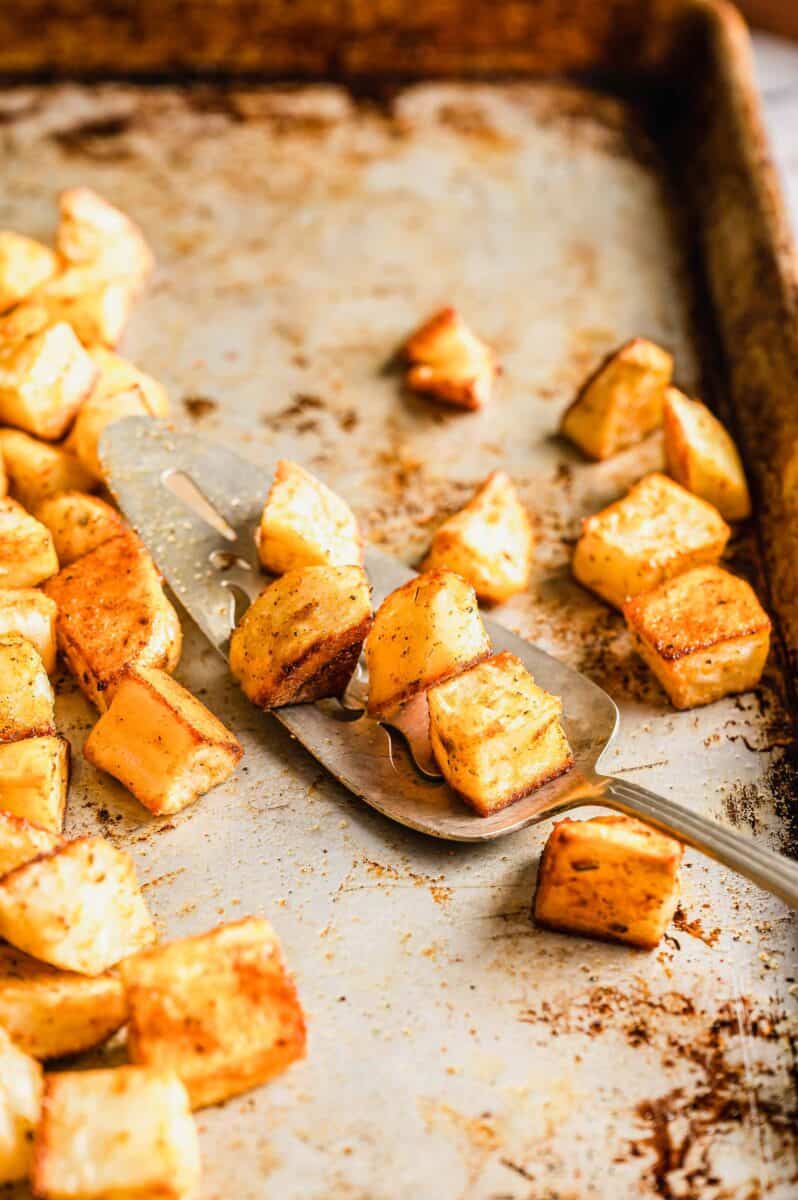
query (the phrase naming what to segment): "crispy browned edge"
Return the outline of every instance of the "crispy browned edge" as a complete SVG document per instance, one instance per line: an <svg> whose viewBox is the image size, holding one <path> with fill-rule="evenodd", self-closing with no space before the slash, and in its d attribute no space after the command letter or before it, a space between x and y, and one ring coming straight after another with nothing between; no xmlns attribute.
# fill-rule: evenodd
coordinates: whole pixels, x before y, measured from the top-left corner
<svg viewBox="0 0 798 1200"><path fill-rule="evenodd" d="M568 759L544 777L528 787L518 789L512 793L499 804L488 808L484 808L476 804L463 793L457 789L452 787L452 792L468 807L483 817L492 816L565 774L573 768L575 760L573 753L569 753Z"/></svg>
<svg viewBox="0 0 798 1200"><path fill-rule="evenodd" d="M266 692L262 690L252 698L254 703L265 708L279 707L323 699L340 697L346 689L354 671L373 619L370 613L356 624L338 632L333 636L326 634L318 638L293 661L282 668L280 682ZM320 666L315 667L312 660L322 654L324 658ZM309 674L303 677L302 672L307 670L311 663ZM299 675L298 684L293 681Z"/></svg>

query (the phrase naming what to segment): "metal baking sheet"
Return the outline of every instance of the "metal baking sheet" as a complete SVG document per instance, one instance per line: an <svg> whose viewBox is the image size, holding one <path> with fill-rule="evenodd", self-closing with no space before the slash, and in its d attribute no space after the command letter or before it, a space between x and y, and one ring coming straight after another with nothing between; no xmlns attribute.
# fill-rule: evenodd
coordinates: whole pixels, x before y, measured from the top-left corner
<svg viewBox="0 0 798 1200"><path fill-rule="evenodd" d="M532 588L497 614L509 626L592 675L622 706L622 728L610 769L782 845L794 781L783 754L790 730L775 663L757 693L684 714L673 711L632 651L619 618L572 583L567 564L580 519L663 461L659 438L602 465L585 465L555 435L559 414L596 358L630 335L644 334L673 348L682 387L706 388L714 374L672 190L634 104L564 84L467 85L415 85L379 108L328 86L291 91L102 86L23 87L0 93L1 225L46 238L53 231L55 191L80 182L98 188L141 221L159 257L158 275L135 312L122 350L169 385L179 420L257 460L278 452L297 458L349 498L373 541L415 563L434 528L491 468L511 470L537 523L539 546ZM686 855L682 911L660 949L645 953L538 930L528 915L547 824L480 847L439 844L391 825L340 789L272 720L248 706L197 631L189 627L179 677L241 735L247 754L234 779L179 816L155 821L78 754L94 714L68 678L62 684L57 714L76 751L67 830L99 830L134 853L162 933L172 938L256 911L274 921L298 981L309 1024L309 1057L271 1085L199 1115L205 1163L204 1200L442 1200L624 1200L633 1198L789 1199L796 1189L796 925L783 906L694 853ZM417 320L442 303L455 303L500 353L505 369L494 406L482 414L456 414L403 392L395 351ZM730 547L733 566L758 578L754 539L743 529Z"/></svg>

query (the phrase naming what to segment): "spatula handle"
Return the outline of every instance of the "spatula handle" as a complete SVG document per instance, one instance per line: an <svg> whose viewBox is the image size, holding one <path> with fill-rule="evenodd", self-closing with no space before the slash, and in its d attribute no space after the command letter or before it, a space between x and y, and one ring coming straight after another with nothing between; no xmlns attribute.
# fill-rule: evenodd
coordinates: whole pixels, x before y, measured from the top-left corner
<svg viewBox="0 0 798 1200"><path fill-rule="evenodd" d="M636 784L608 777L602 803L627 815L637 817L661 831L704 853L778 897L793 908L798 910L798 863L761 845L748 836L736 832L711 819L699 815L672 801L657 795Z"/></svg>

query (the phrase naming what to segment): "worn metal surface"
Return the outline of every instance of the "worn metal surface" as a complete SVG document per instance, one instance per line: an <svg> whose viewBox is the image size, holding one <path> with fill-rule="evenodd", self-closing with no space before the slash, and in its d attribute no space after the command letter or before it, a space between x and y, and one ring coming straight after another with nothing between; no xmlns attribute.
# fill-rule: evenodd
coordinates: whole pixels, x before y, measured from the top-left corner
<svg viewBox="0 0 798 1200"><path fill-rule="evenodd" d="M43 236L53 225L53 190L76 181L96 185L141 220L162 265L135 314L123 349L168 384L186 421L255 458L287 453L318 469L352 502L374 540L413 562L434 527L497 464L510 469L539 525L538 558L531 593L502 610L506 623L595 678L620 704L624 718L611 769L778 842L794 781L781 754L789 734L775 664L756 695L676 714L633 654L619 618L570 582L567 564L579 519L662 459L658 439L603 465L585 465L553 436L561 410L590 364L617 341L640 332L674 348L681 385L698 386L703 329L656 157L631 110L618 102L548 85L468 89L452 85L409 90L388 113L357 107L334 89L291 94L69 88L21 90L3 95L1 224ZM340 790L280 729L240 698L213 649L189 626L179 676L242 736L248 754L233 780L175 819L156 821L77 756L68 829L99 828L134 852L162 930L171 937L255 910L273 919L298 978L311 1029L308 1059L269 1087L201 1115L207 1198L501 1198L791 1197L796 1187L795 925L782 906L694 854L686 856L683 914L662 948L650 955L537 930L528 915L545 825L481 847L444 846L391 825ZM418 318L442 302L455 302L501 354L506 371L494 407L481 415L455 414L403 393L391 355ZM75 691L59 699L59 718L77 748L94 717ZM757 575L755 547L744 530L731 547L735 567Z"/></svg>

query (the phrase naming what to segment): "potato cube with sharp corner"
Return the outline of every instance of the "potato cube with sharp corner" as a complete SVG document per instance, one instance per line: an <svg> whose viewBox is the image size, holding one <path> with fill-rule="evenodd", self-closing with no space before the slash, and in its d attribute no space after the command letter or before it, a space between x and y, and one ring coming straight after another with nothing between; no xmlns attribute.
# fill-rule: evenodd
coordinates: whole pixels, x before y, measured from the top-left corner
<svg viewBox="0 0 798 1200"><path fill-rule="evenodd" d="M577 580L619 609L629 599L696 565L718 561L730 536L730 529L715 508L660 473L652 473L643 478L621 499L584 521L581 535L574 552L572 570Z"/></svg>
<svg viewBox="0 0 798 1200"><path fill-rule="evenodd" d="M48 674L52 676L56 666L56 604L36 588L0 589L0 637L12 633L18 634L33 645L38 652Z"/></svg>
<svg viewBox="0 0 798 1200"><path fill-rule="evenodd" d="M50 530L61 569L66 567L112 538L124 532L127 528L121 514L102 498L82 492L68 491L48 498L37 507L35 512L36 518ZM0 629L2 629L2 609L0 601Z"/></svg>
<svg viewBox="0 0 798 1200"><path fill-rule="evenodd" d="M407 341L404 350L410 366L406 374L406 383L412 390L428 394L455 406L473 410L482 408L490 400L496 378L500 371L497 358L491 347L475 335L455 308L447 306L427 320Z"/></svg>
<svg viewBox="0 0 798 1200"><path fill-rule="evenodd" d="M84 755L92 764L114 776L150 811L159 814L176 813L230 776L244 752L240 743L202 703L164 671L140 667L127 669L119 682L110 705L92 730L83 748Z"/></svg>
<svg viewBox="0 0 798 1200"><path fill-rule="evenodd" d="M32 512L47 498L67 490L88 491L94 486L94 478L86 472L73 453L69 452L64 445L52 445L18 430L2 429L0 433L0 449L8 475L10 489L16 499L27 509Z"/></svg>
<svg viewBox="0 0 798 1200"><path fill-rule="evenodd" d="M107 426L118 420L132 416L152 416L144 393L140 387L133 385L126 390L107 395L100 394L91 396L80 409L66 443L68 450L74 454L92 481L97 483L103 481L104 474L99 452L100 438Z"/></svg>
<svg viewBox="0 0 798 1200"><path fill-rule="evenodd" d="M539 869L534 906L534 918L541 924L561 931L623 942L649 949L656 947L673 917L680 895L680 867L683 849L679 842L631 818L616 814L581 820L566 819L556 824L545 845Z"/></svg>
<svg viewBox="0 0 798 1200"><path fill-rule="evenodd" d="M16 311L0 320L0 420L37 436L53 440L61 438L70 426L78 410L91 391L98 374L97 369L68 323L56 320L43 308L26 305L23 312Z"/></svg>
<svg viewBox="0 0 798 1200"><path fill-rule="evenodd" d="M447 783L468 805L484 816L499 810L567 771L574 760L561 724L562 702L536 685L520 659L509 653L500 653L430 689L428 693L431 744L435 758Z"/></svg>
<svg viewBox="0 0 798 1200"><path fill-rule="evenodd" d="M485 480L465 507L446 520L436 532L424 563L424 570L444 568L458 573L474 587L478 597L488 603L501 603L528 586L534 551L534 539L530 520L509 477L503 471L495 471Z"/></svg>
<svg viewBox="0 0 798 1200"><path fill-rule="evenodd" d="M55 733L53 689L39 653L32 644L18 634L8 634L0 637L0 744Z"/></svg>
<svg viewBox="0 0 798 1200"><path fill-rule="evenodd" d="M52 538L48 529L32 516L16 500L4 496L0 501L0 588L25 588L35 586L58 572L58 562Z"/></svg>
<svg viewBox="0 0 798 1200"><path fill-rule="evenodd" d="M165 595L158 572L143 544L132 531L126 531L78 559L46 583L45 591L57 603L58 611L56 627L59 649L82 689L102 712L108 707L115 685L125 668L133 664L173 671L179 661L182 642L182 632L177 614Z"/></svg>
<svg viewBox="0 0 798 1200"><path fill-rule="evenodd" d="M100 837L87 835L58 845L50 853L26 863L0 879L0 936L22 951L53 966L91 976L102 974L122 959L157 940L154 927L137 879L132 858Z"/></svg>
<svg viewBox="0 0 798 1200"><path fill-rule="evenodd" d="M771 623L750 585L745 581L714 565L697 567L630 601L624 608L625 621L634 636L638 651L662 685L675 707L684 709L706 704L728 695L751 690L758 684L769 654Z"/></svg>
<svg viewBox="0 0 798 1200"><path fill-rule="evenodd" d="M0 1186L27 1178L32 1165L34 1132L39 1122L42 1101L43 1075L40 1064L16 1045L4 1029L0 1026Z"/></svg>
<svg viewBox="0 0 798 1200"><path fill-rule="evenodd" d="M361 566L312 566L288 571L264 589L246 612L232 635L230 646L230 670L250 700L263 709L341 696L351 679L372 619L369 581Z"/></svg>
<svg viewBox="0 0 798 1200"><path fill-rule="evenodd" d="M107 278L125 277L137 286L150 274L154 266L154 258L140 228L127 215L89 187L76 187L63 191L59 197L59 222L56 238L57 250L64 260L74 266L90 267Z"/></svg>
<svg viewBox="0 0 798 1200"><path fill-rule="evenodd" d="M129 317L135 292L135 283L124 277L109 278L93 266L69 266L37 289L12 315L22 317L22 308L34 307L46 310L51 324L64 322L70 326L78 340L87 349L97 345L113 348L119 342Z"/></svg>
<svg viewBox="0 0 798 1200"><path fill-rule="evenodd" d="M664 413L665 450L669 473L684 487L714 505L727 521L745 520L751 513L751 502L742 461L732 437L718 419L701 401L690 398L675 388L667 388Z"/></svg>
<svg viewBox="0 0 798 1200"><path fill-rule="evenodd" d="M70 770L70 745L66 738L56 735L43 735L0 744L0 809L22 817L51 832L60 833L63 827Z"/></svg>
<svg viewBox="0 0 798 1200"><path fill-rule="evenodd" d="M40 962L7 944L0 944L0 1026L5 1028L20 1049L37 1059L59 1058L80 1053L102 1044L123 1025L127 1017L127 1005L120 975L115 972L92 977L59 970Z"/></svg>
<svg viewBox="0 0 798 1200"><path fill-rule="evenodd" d="M452 571L434 570L418 575L386 597L376 613L365 647L369 678L368 712L374 717L388 717L395 714L410 699L437 683L475 664L490 654L490 640L482 622L473 586Z"/></svg>
<svg viewBox="0 0 798 1200"><path fill-rule="evenodd" d="M58 268L58 259L52 250L36 240L12 231L0 231L0 313L12 308L23 300L40 285L55 274Z"/></svg>
<svg viewBox="0 0 798 1200"><path fill-rule="evenodd" d="M281 459L277 464L273 482L264 507L256 538L260 560L267 571L278 575L295 568L316 565L330 565L334 566L363 565L363 547L356 520L347 503L298 464Z"/></svg>
<svg viewBox="0 0 798 1200"><path fill-rule="evenodd" d="M112 351L99 345L90 349L89 354L100 374L92 393L92 399L106 398L129 390L133 387L138 387L141 392L147 409L150 414L157 417L166 417L170 409L168 393L161 383L126 359Z"/></svg>
<svg viewBox="0 0 798 1200"><path fill-rule="evenodd" d="M560 430L590 458L603 460L636 443L662 424L665 391L671 379L673 366L672 356L654 343L642 338L635 338L608 355L588 378L563 416Z"/></svg>
<svg viewBox="0 0 798 1200"><path fill-rule="evenodd" d="M50 852L62 843L63 839L21 817L10 814L0 809L0 878L33 859Z"/></svg>
<svg viewBox="0 0 798 1200"><path fill-rule="evenodd" d="M129 1008L128 1045L132 1061L156 1068L174 1070L185 1083L193 1108L214 1104L271 1079L305 1053L305 1023L295 986L285 967L279 942L270 924L262 918L250 917L197 936L186 938L131 957L121 966Z"/></svg>
<svg viewBox="0 0 798 1200"><path fill-rule="evenodd" d="M194 1200L198 1193L201 1167L199 1141L185 1088L173 1072L163 1072L143 1067L125 1066L116 1068L54 1073L46 1076L41 1117L34 1144L32 1180L33 1190L38 1200Z"/></svg>

